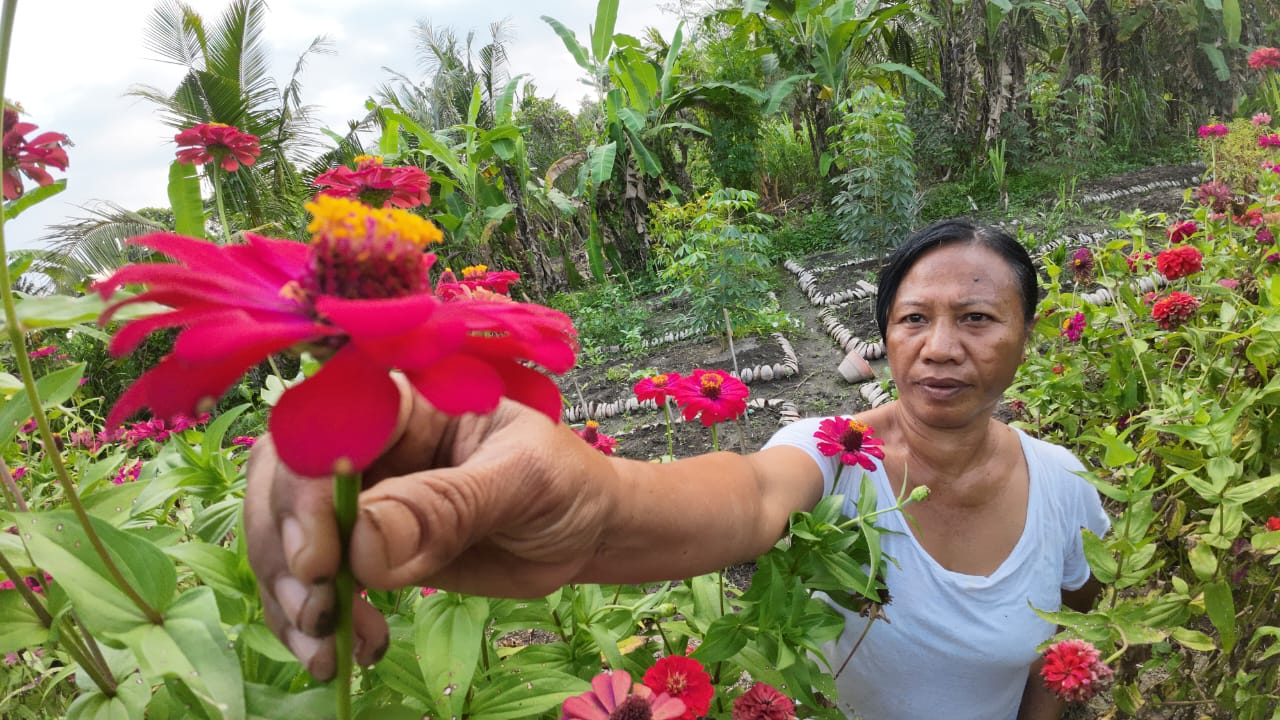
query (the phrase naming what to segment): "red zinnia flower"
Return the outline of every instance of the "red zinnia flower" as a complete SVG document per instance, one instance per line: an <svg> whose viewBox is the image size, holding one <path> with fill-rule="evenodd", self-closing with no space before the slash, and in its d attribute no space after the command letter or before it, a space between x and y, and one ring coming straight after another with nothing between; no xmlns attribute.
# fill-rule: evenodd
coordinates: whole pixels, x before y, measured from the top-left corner
<svg viewBox="0 0 1280 720"><path fill-rule="evenodd" d="M650 399L661 407L671 395L675 385L683 378L679 373L663 373L642 379L634 385L633 392L640 403Z"/></svg>
<svg viewBox="0 0 1280 720"><path fill-rule="evenodd" d="M1265 526L1268 531L1275 531L1280 530L1280 517L1272 516L1266 520Z"/></svg>
<svg viewBox="0 0 1280 720"><path fill-rule="evenodd" d="M796 717L794 704L790 699L768 684L757 682L743 695L733 701L732 720L792 720Z"/></svg>
<svg viewBox="0 0 1280 720"><path fill-rule="evenodd" d="M684 656L675 655L663 657L645 672L643 684L658 694L665 693L682 701L685 706L684 714L679 716L680 720L694 720L706 714L709 710L714 691L710 677L698 660Z"/></svg>
<svg viewBox="0 0 1280 720"><path fill-rule="evenodd" d="M342 165L321 173L313 182L314 186L324 188L319 194L328 196L351 198L373 207L391 206L406 209L430 203L430 177L419 168L413 166L385 167L381 157L363 155L355 158L356 166L354 170Z"/></svg>
<svg viewBox="0 0 1280 720"><path fill-rule="evenodd" d="M201 165L215 160L226 172L236 172L241 165L252 166L261 152L258 138L229 125L214 122L200 124L182 131L174 136L179 149L176 156L180 163Z"/></svg>
<svg viewBox="0 0 1280 720"><path fill-rule="evenodd" d="M1077 312L1071 317L1062 322L1061 335L1066 337L1071 342L1077 342L1082 338L1083 332L1087 324L1087 319L1083 313Z"/></svg>
<svg viewBox="0 0 1280 720"><path fill-rule="evenodd" d="M1176 280L1198 272L1202 269L1203 256L1198 249L1190 245L1185 245L1162 251L1156 257L1157 269L1170 281Z"/></svg>
<svg viewBox="0 0 1280 720"><path fill-rule="evenodd" d="M50 185L54 181L45 168L50 167L65 171L68 165L68 157L62 146L68 142L67 136L59 133L45 132L29 140L25 136L38 128L35 124L20 121L17 110L6 105L3 112L3 130L0 151L3 155L3 169L2 196L4 200L15 200L24 194L21 174L40 186Z"/></svg>
<svg viewBox="0 0 1280 720"><path fill-rule="evenodd" d="M1183 325L1199 306L1199 300L1195 297L1186 293L1176 291L1154 302L1152 309L1152 317L1162 329L1173 330Z"/></svg>
<svg viewBox="0 0 1280 720"><path fill-rule="evenodd" d="M506 270L490 271L484 264L462 268L463 279L459 280L450 269L445 269L441 274L436 284L436 294L447 300L459 296L472 296L483 297L488 294L509 295L511 285L520 279L518 272Z"/></svg>
<svg viewBox="0 0 1280 720"><path fill-rule="evenodd" d="M1234 195L1228 185L1221 181L1213 180L1200 185L1196 193L1198 200L1202 205L1210 205L1214 211L1220 213L1225 211L1228 205L1233 199Z"/></svg>
<svg viewBox="0 0 1280 720"><path fill-rule="evenodd" d="M1192 220L1188 220L1172 224L1167 230L1167 234L1169 241L1175 244L1183 242L1192 236L1198 229L1196 222Z"/></svg>
<svg viewBox="0 0 1280 720"><path fill-rule="evenodd" d="M1113 675L1111 669L1100 661L1100 653L1093 645L1083 640L1073 639L1059 642L1049 647L1044 653L1044 663L1040 671L1046 687L1067 702L1088 700L1101 689L1102 684Z"/></svg>
<svg viewBox="0 0 1280 720"><path fill-rule="evenodd" d="M446 413L489 412L504 394L557 420L561 409L560 393L552 381L527 363L560 373L574 366L574 332L568 317L544 307L513 302L469 299L447 302L432 294L427 271L436 256L422 253L422 246L440 240L440 231L426 220L396 209L373 209L351 200L321 197L306 206L313 214L311 245L247 234L245 244L223 246L170 234L154 234L131 241L179 261L122 267L98 287L105 297L126 284L145 283L148 291L110 305L100 320L104 325L121 306L149 301L170 306L170 311L134 321L120 329L109 347L116 356L130 352L153 330L183 326L172 352L125 391L107 417L113 427L145 405L159 418L206 408L249 368L273 353L300 346L331 357L314 376L285 391L270 416L270 426L281 460L301 476L327 476L343 458L358 472L380 454L395 426L401 393L387 371L397 368L433 406Z"/></svg>
<svg viewBox="0 0 1280 720"><path fill-rule="evenodd" d="M845 465L858 465L867 470L874 470L874 464L870 457L883 459L882 440L872 437L875 429L854 418L834 417L823 419L814 435L818 442L817 447L822 454L829 457L838 455L841 463Z"/></svg>
<svg viewBox="0 0 1280 720"><path fill-rule="evenodd" d="M654 691L640 683L632 684L630 675L625 671L614 671L599 674L591 681L592 691L564 700L560 720L673 720L682 716L685 711L685 703L664 693L655 695Z"/></svg>
<svg viewBox="0 0 1280 720"><path fill-rule="evenodd" d="M1229 132L1229 127L1220 123L1200 126L1198 133L1201 138L1216 137L1226 136Z"/></svg>
<svg viewBox="0 0 1280 720"><path fill-rule="evenodd" d="M574 430L575 433L594 448L606 455L614 455L617 445L617 440L614 438L603 433L599 432L599 422L592 420L588 420L582 430Z"/></svg>
<svg viewBox="0 0 1280 720"><path fill-rule="evenodd" d="M1280 49L1272 47L1262 47L1252 52L1248 58L1248 64L1251 69L1280 68Z"/></svg>
<svg viewBox="0 0 1280 720"><path fill-rule="evenodd" d="M1134 252L1125 258L1127 264L1130 271L1134 273L1147 270L1151 265L1150 261L1154 258L1153 254L1149 252L1138 252Z"/></svg>
<svg viewBox="0 0 1280 720"><path fill-rule="evenodd" d="M747 386L739 380L720 370L697 369L689 376L682 379L672 389L670 393L680 407L685 420L691 420L700 414L700 422L707 427L723 421L737 419L746 409L746 399L749 392Z"/></svg>

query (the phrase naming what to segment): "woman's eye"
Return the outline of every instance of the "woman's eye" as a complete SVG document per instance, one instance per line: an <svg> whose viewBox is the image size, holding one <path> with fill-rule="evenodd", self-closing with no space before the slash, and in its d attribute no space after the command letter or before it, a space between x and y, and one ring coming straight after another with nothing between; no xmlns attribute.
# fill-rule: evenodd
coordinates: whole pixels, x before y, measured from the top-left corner
<svg viewBox="0 0 1280 720"><path fill-rule="evenodd" d="M989 316L984 313L974 312L966 314L966 320L973 322L980 322L989 319Z"/></svg>
<svg viewBox="0 0 1280 720"><path fill-rule="evenodd" d="M925 319L923 315L918 313L907 314L903 319L903 322L908 323L919 323L924 322Z"/></svg>

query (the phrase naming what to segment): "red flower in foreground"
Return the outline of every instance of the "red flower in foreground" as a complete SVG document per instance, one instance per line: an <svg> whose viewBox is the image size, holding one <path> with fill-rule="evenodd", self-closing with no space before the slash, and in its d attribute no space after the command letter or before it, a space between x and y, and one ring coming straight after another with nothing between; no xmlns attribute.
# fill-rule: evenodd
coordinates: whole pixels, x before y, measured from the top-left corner
<svg viewBox="0 0 1280 720"><path fill-rule="evenodd" d="M1081 701L1090 699L1112 675L1112 670L1100 661L1100 652L1091 644L1078 638L1059 642L1049 647L1045 652L1043 665L1040 672L1047 688L1066 701Z"/></svg>
<svg viewBox="0 0 1280 720"><path fill-rule="evenodd" d="M677 373L662 373L645 378L637 382L633 388L633 392L640 403L650 399L660 406L664 404L667 398L671 397L674 387L683 377Z"/></svg>
<svg viewBox="0 0 1280 720"><path fill-rule="evenodd" d="M678 717L682 720L694 720L705 715L709 710L714 691L710 677L698 660L684 656L674 655L661 658L645 672L643 684L657 694L665 693L682 701L686 707L684 713Z"/></svg>
<svg viewBox="0 0 1280 720"><path fill-rule="evenodd" d="M599 422L592 420L588 420L582 430L574 430L575 433L594 448L606 455L614 455L617 445L617 440L603 433L599 432Z"/></svg>
<svg viewBox="0 0 1280 720"><path fill-rule="evenodd" d="M882 440L872 437L874 429L854 418L834 417L822 420L814 436L818 441L817 447L822 454L829 457L838 455L841 463L845 465L857 465L867 470L874 470L874 464L870 457L883 459Z"/></svg>
<svg viewBox="0 0 1280 720"><path fill-rule="evenodd" d="M117 356L129 353L153 330L182 326L172 352L127 389L106 418L113 427L144 406L161 418L207 409L245 371L273 353L301 346L329 359L315 375L285 391L270 416L270 428L281 459L298 474L314 477L329 475L341 460L359 472L381 453L397 421L401 393L388 372L397 368L432 405L446 413L489 412L504 395L558 419L562 405L556 384L528 363L556 373L572 368L576 346L569 318L548 308L509 301L463 299L447 303L432 293L426 273L435 256L423 253L423 245L440 240L440 231L428 221L397 209L373 209L351 200L321 197L306 206L313 213L311 245L247 234L245 244L223 246L170 234L154 234L132 241L178 261L125 266L98 286L104 298L126 284L147 284L146 292L110 305L99 321L104 324L124 305L146 301L167 305L171 310L126 324L116 334L109 349Z"/></svg>
<svg viewBox="0 0 1280 720"><path fill-rule="evenodd" d="M630 675L625 671L614 671L599 674L591 681L592 691L567 699L562 706L561 720L673 720L682 716L686 709L683 702L664 693L655 695L654 691L640 683L632 684Z"/></svg>
<svg viewBox="0 0 1280 720"><path fill-rule="evenodd" d="M1280 49L1272 47L1262 47L1252 52L1248 58L1248 64L1251 69L1280 68Z"/></svg>
<svg viewBox="0 0 1280 720"><path fill-rule="evenodd" d="M355 158L356 166L354 170L342 165L321 173L313 182L314 186L324 188L319 194L327 196L351 198L373 207L391 206L406 209L429 204L431 200L429 192L430 177L419 168L411 166L385 167L381 157L363 155Z"/></svg>
<svg viewBox="0 0 1280 720"><path fill-rule="evenodd" d="M236 172L241 165L252 166L261 152L258 138L235 127L220 123L205 123L183 130L174 136L179 149L176 156L179 163L201 165L215 160L226 172Z"/></svg>
<svg viewBox="0 0 1280 720"><path fill-rule="evenodd" d="M16 109L5 106L3 113L3 132L1 150L3 157L3 179L2 196L4 200L15 200L24 194L21 174L40 186L47 186L53 183L53 179L45 169L49 167L65 171L68 165L68 157L62 146L68 142L67 136L59 133L49 132L42 133L29 140L25 135L37 129L35 124L21 122Z"/></svg>
<svg viewBox="0 0 1280 720"><path fill-rule="evenodd" d="M1156 257L1157 268L1170 282L1190 275L1200 271L1203 265L1203 257L1199 250L1189 244L1162 251Z"/></svg>
<svg viewBox="0 0 1280 720"><path fill-rule="evenodd" d="M1188 220L1176 223L1167 228L1167 236L1171 243L1178 244L1190 238L1198 229L1196 222L1192 220Z"/></svg>
<svg viewBox="0 0 1280 720"><path fill-rule="evenodd" d="M1162 329L1172 330L1181 326L1192 316L1199 306L1199 300L1195 297L1186 293L1176 291L1156 301L1152 306L1152 317Z"/></svg>
<svg viewBox="0 0 1280 720"><path fill-rule="evenodd" d="M1265 526L1268 531L1275 531L1280 530L1280 517L1274 516L1267 518Z"/></svg>
<svg viewBox="0 0 1280 720"><path fill-rule="evenodd" d="M745 412L748 387L741 381L722 371L697 369L691 375L680 380L672 389L670 394L680 408L686 421L698 416L702 424L707 427L723 421L734 420Z"/></svg>
<svg viewBox="0 0 1280 720"><path fill-rule="evenodd" d="M795 716L794 704L790 699L768 684L757 682L744 694L733 701L732 720L793 720Z"/></svg>

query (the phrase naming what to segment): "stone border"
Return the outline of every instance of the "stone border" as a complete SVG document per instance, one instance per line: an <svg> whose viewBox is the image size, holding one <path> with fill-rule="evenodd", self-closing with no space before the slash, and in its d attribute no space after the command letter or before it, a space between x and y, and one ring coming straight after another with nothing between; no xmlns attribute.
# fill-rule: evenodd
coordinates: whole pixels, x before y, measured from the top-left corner
<svg viewBox="0 0 1280 720"><path fill-rule="evenodd" d="M819 317L828 336L845 352L853 352L868 360L877 360L885 357L885 345L883 340L872 343L853 336L852 332L837 319L837 312L844 306L826 306L819 313Z"/></svg>
<svg viewBox="0 0 1280 720"><path fill-rule="evenodd" d="M892 400L892 396L890 392L883 388L880 381L870 381L859 386L859 392L866 401L874 408Z"/></svg>
<svg viewBox="0 0 1280 720"><path fill-rule="evenodd" d="M759 365L737 371L728 371L728 374L748 385L782 379L794 376L799 373L799 359L790 342L780 333L770 334L779 344L784 358L782 362ZM588 419L607 418L639 410L642 406L648 409L658 410L659 406L652 400L641 402L632 395L612 402L588 402L585 409L581 404L570 405L563 410L563 416L567 422L579 422Z"/></svg>
<svg viewBox="0 0 1280 720"><path fill-rule="evenodd" d="M814 306L829 306L872 297L876 294L876 287L864 280L856 281L855 288L828 295L821 293L817 287L816 272L833 270L850 265L866 262L876 258L859 258L836 265L807 269L794 260L785 260L783 267L795 275L801 291Z"/></svg>
<svg viewBox="0 0 1280 720"><path fill-rule="evenodd" d="M1077 202L1081 204L1086 204L1102 202L1153 190L1179 186L1198 185L1203 181L1203 176L1200 172L1185 178L1162 180L1133 186L1119 190L1103 193L1098 193L1082 196ZM1193 165L1203 168L1203 164L1198 162Z"/></svg>

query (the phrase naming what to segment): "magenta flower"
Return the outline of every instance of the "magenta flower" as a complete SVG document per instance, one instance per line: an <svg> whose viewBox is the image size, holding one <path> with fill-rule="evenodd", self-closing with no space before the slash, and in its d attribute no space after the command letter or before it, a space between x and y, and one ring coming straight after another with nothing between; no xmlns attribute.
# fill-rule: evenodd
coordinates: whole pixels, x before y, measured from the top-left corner
<svg viewBox="0 0 1280 720"><path fill-rule="evenodd" d="M1260 126L1269 125L1272 119L1271 115L1265 112L1258 112L1251 119L1251 123L1255 126Z"/></svg>
<svg viewBox="0 0 1280 720"><path fill-rule="evenodd" d="M435 257L421 248L440 239L440 231L427 221L396 209L374 209L351 200L320 196L306 206L313 214L311 245L246 234L244 244L222 246L169 234L155 234L132 241L178 262L124 266L98 287L105 298L124 285L143 282L146 292L110 305L99 322L106 323L121 306L148 301L168 305L172 310L125 324L109 346L116 356L131 352L151 331L182 326L172 352L125 391L107 417L113 427L144 406L161 418L206 409L247 370L273 353L300 346L328 359L319 372L283 393L268 423L282 461L303 476L328 476L342 460L343 470L360 471L382 452L397 422L401 392L388 373L395 368L435 407L449 414L491 411L505 394L558 420L561 397L554 383L530 364L555 373L572 368L576 346L569 318L546 308L509 301L442 300L431 291L427 272Z"/></svg>
<svg viewBox="0 0 1280 720"><path fill-rule="evenodd" d="M1169 226L1166 232L1167 236L1171 243L1177 244L1186 241L1196 233L1198 229L1197 223L1193 220L1180 221Z"/></svg>
<svg viewBox="0 0 1280 720"><path fill-rule="evenodd" d="M588 420L582 430L574 430L575 433L594 448L605 455L612 455L616 452L617 443L616 439L599 431L599 422L592 420Z"/></svg>
<svg viewBox="0 0 1280 720"><path fill-rule="evenodd" d="M485 264L463 268L463 277L460 281L449 269L443 271L436 284L436 294L447 300L460 296L470 297L475 296L483 297L489 294L509 295L511 286L521 278L517 272L504 270L489 271Z"/></svg>
<svg viewBox="0 0 1280 720"><path fill-rule="evenodd" d="M1044 661L1040 673L1047 688L1064 701L1070 702L1087 700L1095 695L1112 675L1111 669L1101 662L1099 651L1091 644L1083 640L1073 639L1059 642L1049 647L1044 654Z"/></svg>
<svg viewBox="0 0 1280 720"><path fill-rule="evenodd" d="M1072 254L1069 261L1069 265L1073 273L1074 282L1082 284L1090 282L1092 279L1095 262L1092 251L1088 248L1082 247L1075 250Z"/></svg>
<svg viewBox="0 0 1280 720"><path fill-rule="evenodd" d="M1222 137L1229 134L1229 129L1226 125L1219 123L1201 126L1198 131L1200 138L1218 137Z"/></svg>
<svg viewBox="0 0 1280 720"><path fill-rule="evenodd" d="M1274 235L1270 229L1266 227L1260 227L1255 235L1255 240L1259 245L1269 246L1275 243Z"/></svg>
<svg viewBox="0 0 1280 720"><path fill-rule="evenodd" d="M1264 148L1271 147L1276 147L1280 148L1280 134L1268 134L1259 136L1257 145Z"/></svg>
<svg viewBox="0 0 1280 720"><path fill-rule="evenodd" d="M1248 64L1251 69L1259 70L1268 68L1273 69L1280 68L1280 49L1272 47L1261 47L1252 52L1248 58Z"/></svg>
<svg viewBox="0 0 1280 720"><path fill-rule="evenodd" d="M746 410L746 399L749 393L746 385L736 378L720 370L695 369L691 375L682 379L673 389L671 394L687 422L697 416L705 427L740 417Z"/></svg>
<svg viewBox="0 0 1280 720"><path fill-rule="evenodd" d="M667 398L671 396L672 389L683 377L677 373L662 373L639 380L633 387L633 391L638 401L643 402L650 399L660 406L664 404Z"/></svg>
<svg viewBox="0 0 1280 720"><path fill-rule="evenodd" d="M1079 342L1087 325L1087 319L1083 313L1077 312L1071 317L1065 320L1062 325L1060 334L1068 339L1072 343Z"/></svg>
<svg viewBox="0 0 1280 720"><path fill-rule="evenodd" d="M883 441L878 438L873 437L874 429L855 418L835 417L823 419L814 435L818 441L817 448L822 454L829 457L838 456L841 464L850 466L857 465L868 471L874 470L875 466L872 457L883 459L885 454L881 448Z"/></svg>
<svg viewBox="0 0 1280 720"><path fill-rule="evenodd" d="M214 122L200 124L182 131L175 135L175 141L179 147L176 157L180 163L202 165L212 161L217 162L226 172L235 172L242 166L252 166L261 152L258 138L229 125Z"/></svg>
<svg viewBox="0 0 1280 720"><path fill-rule="evenodd" d="M320 195L355 199L367 205L379 208L389 206L406 209L430 204L431 198L429 193L430 177L419 168L412 166L386 167L380 157L364 155L355 158L356 166L354 170L342 165L321 173L313 182L314 186L322 188Z"/></svg>
<svg viewBox="0 0 1280 720"><path fill-rule="evenodd" d="M560 720L673 720L684 714L686 706L683 702L664 693L656 695L651 689L640 683L633 684L630 675L626 671L617 670L596 675L591 682L592 691L564 700Z"/></svg>
<svg viewBox="0 0 1280 720"><path fill-rule="evenodd" d="M46 132L29 139L25 135L36 130L36 125L20 121L18 111L6 104L3 111L3 133L0 146L0 151L3 155L3 169L2 196L4 200L14 200L25 194L21 177L23 175L39 186L47 186L53 183L53 177L46 171L49 167L65 171L68 165L68 157L63 147L69 140L61 133Z"/></svg>

